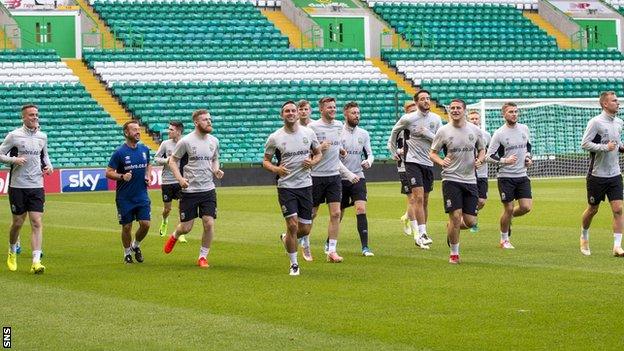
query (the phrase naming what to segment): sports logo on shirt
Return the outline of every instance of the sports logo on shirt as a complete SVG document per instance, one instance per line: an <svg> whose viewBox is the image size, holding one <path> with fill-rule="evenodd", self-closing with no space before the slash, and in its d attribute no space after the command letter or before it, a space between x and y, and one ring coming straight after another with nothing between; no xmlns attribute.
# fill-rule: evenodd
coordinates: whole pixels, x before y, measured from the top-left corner
<svg viewBox="0 0 624 351"><path fill-rule="evenodd" d="M469 141L472 141L470 142L474 141L474 137L473 134L469 134L468 137Z"/></svg>
<svg viewBox="0 0 624 351"><path fill-rule="evenodd" d="M147 160L147 156L145 152L142 152L143 159L146 160Z"/></svg>
<svg viewBox="0 0 624 351"><path fill-rule="evenodd" d="M359 145L363 145L364 143L363 139L360 137L358 137L357 141Z"/></svg>
<svg viewBox="0 0 624 351"><path fill-rule="evenodd" d="M307 137L303 137L302 142L303 140L303 144L307 145L309 143L309 139L308 141Z"/></svg>

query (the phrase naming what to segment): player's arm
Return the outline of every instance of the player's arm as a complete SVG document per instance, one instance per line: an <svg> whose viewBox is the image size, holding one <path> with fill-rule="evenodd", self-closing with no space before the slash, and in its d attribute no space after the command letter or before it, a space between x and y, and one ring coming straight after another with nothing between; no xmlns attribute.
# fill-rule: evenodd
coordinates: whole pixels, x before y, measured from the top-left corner
<svg viewBox="0 0 624 351"><path fill-rule="evenodd" d="M486 161L490 163L501 165L508 164L514 164L517 160L517 156L513 155L507 158L503 157L505 154L505 150L504 146L500 143L499 138L499 134L495 132L492 138L488 149L486 153Z"/></svg>
<svg viewBox="0 0 624 351"><path fill-rule="evenodd" d="M391 132L388 142L387 147L393 159L398 161L400 158L397 153L398 148L397 147L397 140L398 134L408 127L407 124L407 119L403 115L396 123Z"/></svg>
<svg viewBox="0 0 624 351"><path fill-rule="evenodd" d="M486 143L485 139L483 135L482 135L477 139L476 148L478 152L477 155L475 159L475 167L478 168L484 163L486 152L485 147Z"/></svg>
<svg viewBox="0 0 624 351"><path fill-rule="evenodd" d="M24 157L12 156L8 155L9 151L15 146L13 142L13 137L10 132L5 138L0 146L0 162L9 164L13 164L21 166L26 163L26 159Z"/></svg>
<svg viewBox="0 0 624 351"><path fill-rule="evenodd" d="M150 150L146 148L147 158L147 165L145 179L147 186L149 186L152 182L152 166L150 160L149 151Z"/></svg>
<svg viewBox="0 0 624 351"><path fill-rule="evenodd" d="M359 182L360 178L355 174L348 169L342 162L339 162L339 165L338 170L340 174L341 178L348 179L351 183L355 183Z"/></svg>
<svg viewBox="0 0 624 351"><path fill-rule="evenodd" d="M265 144L265 149L264 156L262 164L264 169L268 170L268 171L276 174L280 177L286 176L290 173L287 168L282 165L277 165L277 166L272 163L273 158L275 154L277 145L272 135L270 135ZM318 148L318 139L316 142ZM313 140L316 140L315 136ZM314 133L311 134L315 135Z"/></svg>
<svg viewBox="0 0 624 351"><path fill-rule="evenodd" d="M106 170L106 178L116 181L129 181L132 177L132 173L131 171L121 174L116 171L121 163L119 161L119 157L116 151L111 157L108 166Z"/></svg>
<svg viewBox="0 0 624 351"><path fill-rule="evenodd" d="M44 146L41 153L41 163L43 167L43 173L48 175L52 174L53 170L53 167L50 160L47 147L47 137L45 140Z"/></svg>
<svg viewBox="0 0 624 351"><path fill-rule="evenodd" d="M218 146L217 149L215 156L214 156L212 161L211 168L213 175L218 179L222 179L224 175L224 171L220 169L220 163L219 161Z"/></svg>
<svg viewBox="0 0 624 351"><path fill-rule="evenodd" d="M166 157L166 153L165 146L164 148L165 142L161 143L154 157L154 162L158 165L159 165L163 166L168 164L168 157Z"/></svg>
<svg viewBox="0 0 624 351"><path fill-rule="evenodd" d="M608 144L604 144L600 143L601 139L593 119L588 124L582 138L581 147L585 150L591 152L607 152L613 150L616 144L610 141Z"/></svg>
<svg viewBox="0 0 624 351"><path fill-rule="evenodd" d="M366 158L361 164L362 168L366 169L370 168L373 164L374 160L374 156L372 150L370 139L370 136L367 132L364 145L364 151Z"/></svg>
<svg viewBox="0 0 624 351"><path fill-rule="evenodd" d="M439 152L444 146L443 138L439 130L432 142L432 145L429 153L429 157L434 163L443 168L445 168L449 166L451 162L451 157L446 154L443 160L439 155Z"/></svg>

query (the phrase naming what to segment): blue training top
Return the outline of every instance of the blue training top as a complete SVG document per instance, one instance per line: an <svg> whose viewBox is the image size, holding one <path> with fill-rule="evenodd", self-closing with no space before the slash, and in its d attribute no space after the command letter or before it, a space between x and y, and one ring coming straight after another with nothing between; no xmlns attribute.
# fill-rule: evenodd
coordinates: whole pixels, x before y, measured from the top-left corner
<svg viewBox="0 0 624 351"><path fill-rule="evenodd" d="M137 144L137 148L132 148L124 143L112 155L108 165L111 168L115 169L117 173L124 174L131 171L132 175L131 181L118 180L116 190L116 200L121 200L136 203L149 202L149 198L147 192L146 171L150 161L149 149L144 144Z"/></svg>

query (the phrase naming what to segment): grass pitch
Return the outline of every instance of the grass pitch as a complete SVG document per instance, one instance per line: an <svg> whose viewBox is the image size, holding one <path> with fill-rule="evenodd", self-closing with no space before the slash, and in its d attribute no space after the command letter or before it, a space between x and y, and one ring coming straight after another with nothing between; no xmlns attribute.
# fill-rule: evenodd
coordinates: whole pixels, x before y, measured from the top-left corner
<svg viewBox="0 0 624 351"><path fill-rule="evenodd" d="M604 204L594 221L590 236L592 257L583 257L578 249L580 215L586 205L584 180L533 180L534 209L530 214L515 220L512 240L517 250L503 251L498 248L498 217L501 211L494 182L490 183L490 200L480 215L480 233L461 232L461 265L448 265L440 184L436 183L430 202L429 234L435 240L430 251L417 250L411 238L404 236L398 219L405 209L405 197L399 194L399 183L369 183L369 207L370 245L376 257L361 257L353 209L348 210L342 225L338 249L346 260L340 264L326 264L322 250L328 222L327 210L323 208L312 232L314 263L301 262L301 277L288 276L288 259L277 237L284 229L274 187L218 188L219 209L215 239L209 258L211 267L204 271L195 266L199 248L199 228L196 223L188 244L178 244L171 255L162 254L163 239L157 234L162 206L159 192L152 192L152 228L142 247L146 259L144 264L124 265L113 193L48 195L44 223L44 276L30 276L29 226L24 227L21 240L25 249L18 259L18 272L9 272L3 260L0 270L0 323L12 327L13 349L111 349L302 350L334 348L368 350L595 349L614 349L622 347L621 295L624 260L611 257L611 213ZM1 197L0 227L7 229L11 221L7 197Z"/></svg>

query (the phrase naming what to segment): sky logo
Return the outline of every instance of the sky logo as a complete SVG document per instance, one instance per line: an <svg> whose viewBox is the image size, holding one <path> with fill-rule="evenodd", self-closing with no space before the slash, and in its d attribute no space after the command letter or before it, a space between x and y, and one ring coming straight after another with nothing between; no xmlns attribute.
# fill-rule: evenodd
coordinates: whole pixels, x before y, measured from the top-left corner
<svg viewBox="0 0 624 351"><path fill-rule="evenodd" d="M108 190L108 182L105 176L105 169L90 169L88 170L61 170L61 182L62 192L75 192L98 191L103 191Z"/></svg>

